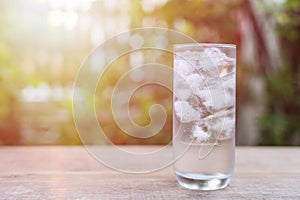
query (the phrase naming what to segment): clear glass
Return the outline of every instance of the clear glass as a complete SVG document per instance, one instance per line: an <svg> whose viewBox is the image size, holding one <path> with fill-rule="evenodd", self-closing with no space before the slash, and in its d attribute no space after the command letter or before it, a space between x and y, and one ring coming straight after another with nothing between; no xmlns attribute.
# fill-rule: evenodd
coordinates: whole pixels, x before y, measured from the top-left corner
<svg viewBox="0 0 300 200"><path fill-rule="evenodd" d="M209 44L196 43L192 44L180 44L174 46L174 62L173 101L173 152L175 161L174 166L175 175L180 185L186 188L202 190L215 190L224 188L228 185L234 169L235 151L235 126L236 122L235 117L236 83L236 46L229 44Z"/></svg>

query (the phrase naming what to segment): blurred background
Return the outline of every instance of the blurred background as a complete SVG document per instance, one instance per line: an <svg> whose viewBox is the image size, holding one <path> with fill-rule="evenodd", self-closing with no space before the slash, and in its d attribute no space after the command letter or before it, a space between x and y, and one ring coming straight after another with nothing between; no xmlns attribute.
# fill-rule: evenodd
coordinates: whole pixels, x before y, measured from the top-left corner
<svg viewBox="0 0 300 200"><path fill-rule="evenodd" d="M72 112L72 100L73 84L81 64L91 51L107 39L119 33L136 28L149 27L160 27L178 30L199 42L230 43L237 44L237 145L300 145L300 0L263 0L259 1L243 0L133 0L8 0L0 0L0 145L76 145L81 144L74 124ZM168 119L160 134L142 141L122 133L113 122L110 111L106 110L110 100L107 95L99 95L99 110L98 117L102 127L109 134L109 138L116 144L165 144L171 141L172 129L172 93L149 87L143 90L131 102L136 110L135 119L139 124L147 124L147 109L154 103L161 103L167 109ZM103 88L98 88L103 93L110 93L119 75L127 72L129 67L116 63L117 66L111 69L110 76L101 82Z"/></svg>

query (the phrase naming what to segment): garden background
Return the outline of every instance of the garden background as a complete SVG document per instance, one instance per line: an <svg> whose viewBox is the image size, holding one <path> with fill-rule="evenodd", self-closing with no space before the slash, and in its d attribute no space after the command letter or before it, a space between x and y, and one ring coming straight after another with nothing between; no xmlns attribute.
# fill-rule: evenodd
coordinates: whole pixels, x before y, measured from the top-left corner
<svg viewBox="0 0 300 200"><path fill-rule="evenodd" d="M200 42L225 43L233 43L237 45L237 145L300 145L300 139L300 0L264 0L260 1L242 0L185 0L76 0L0 0L0 145L81 145L74 123L72 111L72 101L73 85L78 71L84 60L92 50L114 35L137 28L150 27L157 27L173 29L183 33ZM123 133L113 121L112 113L107 108L110 102L110 94L114 85L120 76L130 69L130 65L117 62L109 77L102 80L102 85L98 94L97 115L103 129L113 143L118 144L165 144L171 141L172 125L172 92L151 87L145 88L131 100L135 111L134 120L142 126L148 123L147 111L152 104L159 103L167 109L168 118L163 129L157 136L143 140L131 137ZM110 51L117 47L112 46Z"/></svg>

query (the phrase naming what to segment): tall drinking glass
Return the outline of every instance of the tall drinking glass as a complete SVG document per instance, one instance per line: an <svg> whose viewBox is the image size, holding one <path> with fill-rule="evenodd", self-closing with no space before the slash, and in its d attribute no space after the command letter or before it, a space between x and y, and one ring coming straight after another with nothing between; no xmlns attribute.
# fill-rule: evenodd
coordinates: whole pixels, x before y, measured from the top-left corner
<svg viewBox="0 0 300 200"><path fill-rule="evenodd" d="M191 44L179 44L174 46L174 74L173 91L174 95L173 104L173 151L175 160L174 167L175 174L179 184L185 188L203 190L214 190L223 188L227 186L233 173L235 156L235 110L236 88L236 46L231 44L210 44L195 43Z"/></svg>

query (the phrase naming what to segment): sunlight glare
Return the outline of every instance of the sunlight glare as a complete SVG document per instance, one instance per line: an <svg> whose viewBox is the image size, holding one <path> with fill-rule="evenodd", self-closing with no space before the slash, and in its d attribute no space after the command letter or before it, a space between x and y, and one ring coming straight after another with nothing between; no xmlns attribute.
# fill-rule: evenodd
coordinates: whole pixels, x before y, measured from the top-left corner
<svg viewBox="0 0 300 200"><path fill-rule="evenodd" d="M62 11L58 10L52 10L54 11L50 11L48 14L48 23L52 26L61 26L63 24L64 18L64 13Z"/></svg>

